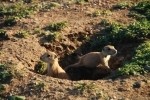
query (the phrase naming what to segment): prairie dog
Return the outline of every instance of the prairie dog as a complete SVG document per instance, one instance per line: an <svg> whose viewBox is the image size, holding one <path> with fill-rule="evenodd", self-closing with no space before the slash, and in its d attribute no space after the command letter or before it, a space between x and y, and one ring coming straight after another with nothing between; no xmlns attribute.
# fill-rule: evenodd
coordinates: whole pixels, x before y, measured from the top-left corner
<svg viewBox="0 0 150 100"><path fill-rule="evenodd" d="M47 75L50 76L63 79L68 79L68 75L66 73L60 66L58 62L58 58L56 54L54 52L48 51L47 52L43 54L40 58L42 61L46 62L48 66L47 69Z"/></svg>
<svg viewBox="0 0 150 100"><path fill-rule="evenodd" d="M111 57L111 56L115 56L117 54L117 50L113 47L115 46L110 45L106 45L106 47L105 45L101 52L91 52L84 55L80 57L79 61L76 63L72 65L68 66L69 67L78 67L83 66L91 68L94 67L99 67L108 69L109 67L108 62Z"/></svg>

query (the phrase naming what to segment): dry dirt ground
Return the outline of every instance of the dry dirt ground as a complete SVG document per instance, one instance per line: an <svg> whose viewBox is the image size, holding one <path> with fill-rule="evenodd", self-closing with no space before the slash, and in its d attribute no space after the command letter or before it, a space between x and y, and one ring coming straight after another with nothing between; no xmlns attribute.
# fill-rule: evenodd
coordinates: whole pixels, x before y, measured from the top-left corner
<svg viewBox="0 0 150 100"><path fill-rule="evenodd" d="M90 52L90 50L84 49L80 46L85 43L85 39L82 37L87 35L92 36L95 32L100 32L101 28L99 25L100 21L105 18L111 21L115 21L126 24L135 21L127 16L128 12L128 9L123 10L119 10L111 11L111 14L108 14L95 17L90 16L89 14L97 9L103 10L107 10L111 9L112 5L116 4L120 0L101 0L101 3L99 4L92 2L84 5L70 4L70 5L58 8L45 12L40 12L33 14L28 18L24 18L17 22L17 25L10 27L5 27L10 38L10 40L0 41L0 50L1 48L0 61L2 63L10 63L15 65L16 71L19 77L14 77L9 84L5 84L6 91L3 93L2 97L6 97L9 95L16 95L25 96L27 100L150 100L150 79L149 75L142 75L126 77L121 77L114 80L106 78L94 81L90 80L86 80L74 81L59 79L38 74L33 71L35 64L40 60L40 56L46 51L46 49L56 52L60 57L60 63L63 68L74 62L74 57L70 56L65 56L70 54L75 51L80 54ZM68 21L68 26L61 31L61 39L56 41L52 43L44 43L34 30L36 28L41 29L47 25L52 22L59 22L62 21ZM118 68L125 59L130 59L130 55L128 55L129 50L132 50L132 44L128 44L124 45L118 45L116 48L118 49L119 53L115 59L113 65L109 65L113 68L116 67ZM21 29L27 30L31 32L31 35L26 38L17 38L12 35ZM131 0L135 2L135 0ZM77 39L77 41L74 40Z"/></svg>

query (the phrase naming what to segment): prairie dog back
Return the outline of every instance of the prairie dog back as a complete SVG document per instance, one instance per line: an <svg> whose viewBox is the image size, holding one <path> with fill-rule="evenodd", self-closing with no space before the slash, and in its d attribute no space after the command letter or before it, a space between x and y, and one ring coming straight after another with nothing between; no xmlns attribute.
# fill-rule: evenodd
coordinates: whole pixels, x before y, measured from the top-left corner
<svg viewBox="0 0 150 100"><path fill-rule="evenodd" d="M72 65L68 66L69 67L77 67L81 66L90 67L98 67L109 68L108 62L112 55L113 56L117 54L117 50L113 47L115 46L110 45L106 45L106 47L105 45L101 52L91 52L86 54L82 56L81 57L78 62Z"/></svg>
<svg viewBox="0 0 150 100"><path fill-rule="evenodd" d="M101 52L91 52L87 54L85 54L85 55L81 57L80 61L81 67L82 65L90 67L97 66L100 62L101 64L100 55L99 57L100 53Z"/></svg>

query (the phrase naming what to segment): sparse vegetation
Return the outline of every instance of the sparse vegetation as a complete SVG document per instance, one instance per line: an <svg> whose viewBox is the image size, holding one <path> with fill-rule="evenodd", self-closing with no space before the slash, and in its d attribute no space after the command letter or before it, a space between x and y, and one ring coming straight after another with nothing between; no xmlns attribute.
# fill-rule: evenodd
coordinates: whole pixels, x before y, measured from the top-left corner
<svg viewBox="0 0 150 100"><path fill-rule="evenodd" d="M149 37L150 35L150 21L146 20L140 20L142 21L138 21L134 23L129 25L126 30L126 33L130 35L130 37L138 39L145 39Z"/></svg>
<svg viewBox="0 0 150 100"><path fill-rule="evenodd" d="M50 23L47 27L46 25L45 30L48 30L52 32L59 31L66 27L67 26L67 22L65 21L61 21L63 22L54 23Z"/></svg>
<svg viewBox="0 0 150 100"><path fill-rule="evenodd" d="M91 91L96 89L94 84L90 83L92 84L80 83L78 85L77 83L74 87L74 89L78 91L80 95L84 94L84 92Z"/></svg>
<svg viewBox="0 0 150 100"><path fill-rule="evenodd" d="M109 26L110 24L110 22L108 20L104 19L102 19L100 23L100 25L104 26L105 27Z"/></svg>
<svg viewBox="0 0 150 100"><path fill-rule="evenodd" d="M111 15L111 11L109 10L96 10L96 11L92 13L93 18L94 17L97 17L101 15L102 16L107 15L105 16L110 15Z"/></svg>
<svg viewBox="0 0 150 100"><path fill-rule="evenodd" d="M49 10L50 9L57 8L55 7L60 7L61 5L59 3L55 2L43 2L41 5L40 10L45 11Z"/></svg>
<svg viewBox="0 0 150 100"><path fill-rule="evenodd" d="M8 100L25 100L25 96L18 96L14 95L16 96L8 96Z"/></svg>
<svg viewBox="0 0 150 100"><path fill-rule="evenodd" d="M141 44L135 49L135 53L134 56L133 56L131 61L126 62L122 68L120 68L118 73L122 75L126 74L128 75L132 74L133 75L138 74L142 74L146 72L150 71L150 59L149 61L150 57L150 41L146 41L146 42ZM148 69L149 66L149 71Z"/></svg>
<svg viewBox="0 0 150 100"><path fill-rule="evenodd" d="M5 88L3 84L0 84L0 95L5 89Z"/></svg>
<svg viewBox="0 0 150 100"><path fill-rule="evenodd" d="M3 16L13 16L17 18L27 17L27 16L33 12L36 8L36 6L29 6L26 4L21 3L23 2L19 2L17 3L12 4L14 5L6 6L1 6L0 9L0 15Z"/></svg>
<svg viewBox="0 0 150 100"><path fill-rule="evenodd" d="M34 70L35 72L43 75L44 74L46 74L47 70L47 64L44 62L40 61L35 65Z"/></svg>
<svg viewBox="0 0 150 100"><path fill-rule="evenodd" d="M51 23L43 29L46 29L40 33L43 34L46 40L50 42L51 42L57 39L60 35L61 34L57 31L60 31L64 29L66 26L67 28L67 22L66 21L62 21L62 22L55 23Z"/></svg>
<svg viewBox="0 0 150 100"><path fill-rule="evenodd" d="M47 31L41 30L43 31L39 31L38 36L44 36L42 38L48 42L53 42L57 39L59 39L60 35L60 33L59 32L55 32Z"/></svg>
<svg viewBox="0 0 150 100"><path fill-rule="evenodd" d="M22 30L18 32L15 34L16 37L21 38L27 38L29 36L29 32L24 30Z"/></svg>
<svg viewBox="0 0 150 100"><path fill-rule="evenodd" d="M0 40L3 40L8 39L8 33L7 35L6 30L2 29L0 29Z"/></svg>
<svg viewBox="0 0 150 100"><path fill-rule="evenodd" d="M11 80L13 76L11 72L8 70L6 65L2 64L0 64L0 83L6 83L11 81L9 80Z"/></svg>
<svg viewBox="0 0 150 100"><path fill-rule="evenodd" d="M39 83L35 83L34 88L35 86L35 90L42 91L44 90L45 84L41 82L37 82Z"/></svg>
<svg viewBox="0 0 150 100"><path fill-rule="evenodd" d="M32 91L29 92L34 92L38 94L39 93L43 91L45 86L46 85L42 82L32 82L28 84L28 88L32 90Z"/></svg>
<svg viewBox="0 0 150 100"><path fill-rule="evenodd" d="M101 13L101 15L111 15L113 13L109 10L102 10Z"/></svg>
<svg viewBox="0 0 150 100"><path fill-rule="evenodd" d="M5 19L4 24L6 26L12 26L16 24L17 22L15 18L16 17L7 17L9 18Z"/></svg>
<svg viewBox="0 0 150 100"><path fill-rule="evenodd" d="M92 99L97 99L95 100L99 99L103 99L106 98L106 94L105 94L100 90L97 88L96 84L92 83L79 83L74 85L74 90L78 91L77 92L77 95L86 95L86 93L90 93L89 99L91 100Z"/></svg>
<svg viewBox="0 0 150 100"><path fill-rule="evenodd" d="M95 17L102 15L101 14L99 10L96 11L92 13L94 14L92 14L94 18Z"/></svg>
<svg viewBox="0 0 150 100"><path fill-rule="evenodd" d="M150 35L150 24L149 20L145 19L144 19L132 23L128 25L123 25L116 23L110 23L106 20L102 20L100 24L107 28L105 28L105 31L108 33L105 35L98 35L96 40L94 40L91 42L92 48L96 48L98 49L103 46L110 43L113 44L118 44L131 42L131 43L136 41L141 43L141 42L146 40L149 39ZM148 56L150 56L149 53L149 43L147 42L142 44L136 49L135 50L135 55L133 56L131 61L125 63L122 68L119 69L119 75L129 74L127 75L134 74L140 74L148 71L146 69L149 69L149 64L150 62L146 59L150 59ZM146 68L145 67L146 65Z"/></svg>
<svg viewBox="0 0 150 100"><path fill-rule="evenodd" d="M102 35L97 36L97 39L96 39L91 42L92 48L99 47L101 47L105 45L110 43L115 44L132 41L135 41L145 39L149 37L150 35L150 25L148 20L144 20L135 22L127 26L124 26L117 23L108 23L108 22L103 20L101 23L102 24L106 27L105 30L108 34L102 36Z"/></svg>
<svg viewBox="0 0 150 100"><path fill-rule="evenodd" d="M149 99L149 90L150 84L149 80L150 70L150 18L150 4L149 0L102 0L104 1L98 0L1 0L0 7L0 100L8 99L9 100L28 100L32 99L47 100L68 100L66 99L75 100L82 100L86 99L91 100L117 100L132 99L138 95L138 98ZM75 63L83 55L89 52L97 52L102 50L102 47L109 44L114 45L118 52L116 56L111 59L110 66L114 71L103 79L95 80L104 73L108 71L81 68L78 73L74 71L70 75L75 74L74 78L83 77L81 81L73 81L65 79L60 79L47 76L47 63L40 61L38 61L42 53L46 50L55 52L58 56L59 65L64 69L69 65ZM88 80L84 80L84 76L90 79ZM122 76L123 75L130 76L130 78ZM128 91L128 97L125 96ZM114 9L110 7L114 5ZM135 91L129 91L131 90L137 90ZM113 79L117 77L114 81Z"/></svg>
<svg viewBox="0 0 150 100"><path fill-rule="evenodd" d="M25 3L32 3L34 1L30 0L21 0Z"/></svg>
<svg viewBox="0 0 150 100"><path fill-rule="evenodd" d="M47 40L51 42L55 40L59 37L59 32L50 32L50 34L46 35L46 40Z"/></svg>
<svg viewBox="0 0 150 100"><path fill-rule="evenodd" d="M82 4L88 2L89 2L89 0L76 0L74 1L78 4Z"/></svg>
<svg viewBox="0 0 150 100"><path fill-rule="evenodd" d="M128 2L124 2L126 1L118 3L112 7L115 9L125 9L130 7L132 5Z"/></svg>
<svg viewBox="0 0 150 100"><path fill-rule="evenodd" d="M140 20L144 18L148 19L149 21L150 19L150 1L149 0L146 0L142 1L136 4L136 5L132 7L130 12L129 15L129 16L133 17L137 19L141 19Z"/></svg>
<svg viewBox="0 0 150 100"><path fill-rule="evenodd" d="M6 36L6 31L4 29L0 29L0 37Z"/></svg>

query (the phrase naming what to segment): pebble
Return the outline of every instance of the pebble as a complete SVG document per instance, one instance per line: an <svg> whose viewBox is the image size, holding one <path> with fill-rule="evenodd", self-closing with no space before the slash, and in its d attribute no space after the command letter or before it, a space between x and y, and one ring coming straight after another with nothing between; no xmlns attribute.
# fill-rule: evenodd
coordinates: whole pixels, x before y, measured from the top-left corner
<svg viewBox="0 0 150 100"><path fill-rule="evenodd" d="M125 91L129 90L122 87L120 87L119 86L118 91L122 92Z"/></svg>
<svg viewBox="0 0 150 100"><path fill-rule="evenodd" d="M140 88L141 86L141 82L137 82L139 81L135 82L133 85L133 88Z"/></svg>

